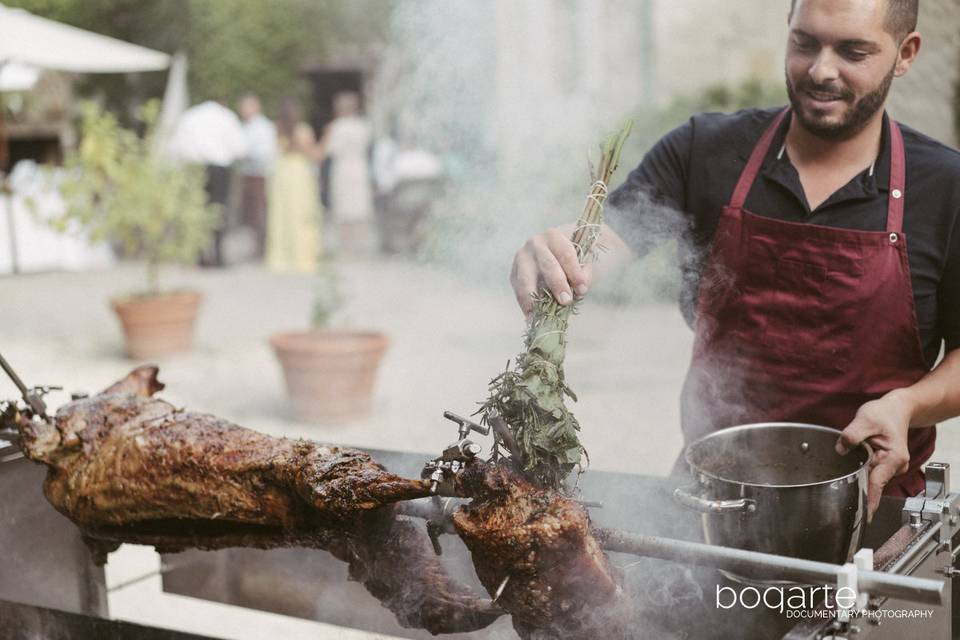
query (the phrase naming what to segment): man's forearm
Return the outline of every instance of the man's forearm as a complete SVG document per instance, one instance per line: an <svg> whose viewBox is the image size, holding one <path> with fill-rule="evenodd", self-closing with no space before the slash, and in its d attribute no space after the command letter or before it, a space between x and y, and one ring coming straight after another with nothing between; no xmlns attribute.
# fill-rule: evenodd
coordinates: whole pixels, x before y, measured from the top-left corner
<svg viewBox="0 0 960 640"><path fill-rule="evenodd" d="M910 427L929 426L955 417L960 416L960 349L955 349L947 353L936 368L913 385L893 392L909 404L911 420Z"/></svg>

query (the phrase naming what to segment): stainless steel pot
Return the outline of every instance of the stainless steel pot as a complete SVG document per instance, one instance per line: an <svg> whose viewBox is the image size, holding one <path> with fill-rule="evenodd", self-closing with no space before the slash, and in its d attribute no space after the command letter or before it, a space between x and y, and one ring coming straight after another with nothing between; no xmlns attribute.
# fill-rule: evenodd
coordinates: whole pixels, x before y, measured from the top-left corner
<svg viewBox="0 0 960 640"><path fill-rule="evenodd" d="M846 563L859 546L866 521L868 474L871 451L864 444L844 456L837 455L834 448L839 432L833 428L795 423L758 423L724 429L705 436L687 447L685 457L695 478L693 487L676 489L674 496L683 506L702 512L702 525L706 541L713 544L833 563Z"/></svg>

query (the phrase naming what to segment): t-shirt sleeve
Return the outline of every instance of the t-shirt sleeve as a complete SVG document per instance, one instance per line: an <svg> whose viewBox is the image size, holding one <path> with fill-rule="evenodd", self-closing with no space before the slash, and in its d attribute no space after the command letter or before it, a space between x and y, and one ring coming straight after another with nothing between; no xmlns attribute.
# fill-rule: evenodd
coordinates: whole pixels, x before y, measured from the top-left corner
<svg viewBox="0 0 960 640"><path fill-rule="evenodd" d="M684 231L688 221L683 211L686 203L685 197L693 137L693 118L664 136L647 152L639 165L631 171L625 182L613 191L608 198L605 221L626 243L638 256L642 256L659 243Z"/></svg>
<svg viewBox="0 0 960 640"><path fill-rule="evenodd" d="M960 347L960 213L959 211L952 231L946 264L939 288L938 301L939 316L938 321L945 343L945 349L949 351Z"/></svg>

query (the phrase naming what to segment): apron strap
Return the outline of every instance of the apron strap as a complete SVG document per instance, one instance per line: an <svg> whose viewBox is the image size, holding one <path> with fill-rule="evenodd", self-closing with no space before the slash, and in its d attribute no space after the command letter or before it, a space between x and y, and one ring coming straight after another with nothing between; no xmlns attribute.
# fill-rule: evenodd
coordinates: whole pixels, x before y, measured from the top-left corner
<svg viewBox="0 0 960 640"><path fill-rule="evenodd" d="M754 181L759 172L765 157L780 125L789 111L789 106L780 112L761 137L753 150L747 164L741 174L728 206L732 208L742 209Z"/></svg>
<svg viewBox="0 0 960 640"><path fill-rule="evenodd" d="M905 182L906 176L905 169L906 161L903 137L899 126L893 119L889 117L889 128L891 147L891 159L889 185L887 223L887 232L901 233L903 224L905 195Z"/></svg>

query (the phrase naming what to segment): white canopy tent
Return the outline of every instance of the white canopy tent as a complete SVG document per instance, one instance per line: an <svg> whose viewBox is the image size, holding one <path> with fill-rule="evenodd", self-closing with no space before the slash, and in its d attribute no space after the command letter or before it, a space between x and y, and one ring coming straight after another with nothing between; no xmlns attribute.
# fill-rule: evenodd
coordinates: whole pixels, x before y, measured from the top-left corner
<svg viewBox="0 0 960 640"><path fill-rule="evenodd" d="M79 73L126 73L165 70L171 66L172 58L168 54L40 17L20 9L11 9L0 4L0 91L26 90L33 86L40 71L45 70ZM77 268L83 263L73 249L74 261L65 265L56 253L63 253L50 244L50 231L37 223L26 213L24 204L16 194L0 194L0 238L5 235L7 242L0 242L0 272L18 272L21 266L31 270L57 268L65 266ZM166 91L175 94L174 104L168 104L165 96L163 115L165 120L175 118L186 93L186 75L184 70L173 73ZM103 254L102 248L91 248L91 263L101 263ZM0 145L4 143L2 122L0 120ZM185 60L181 57L176 66L185 69ZM30 256L27 264L17 256ZM171 84L178 84L171 92Z"/></svg>
<svg viewBox="0 0 960 640"><path fill-rule="evenodd" d="M69 72L94 73L117 73L164 70L170 66L170 56L164 53L36 16L21 9L10 9L0 4L0 64L12 61L39 68Z"/></svg>

